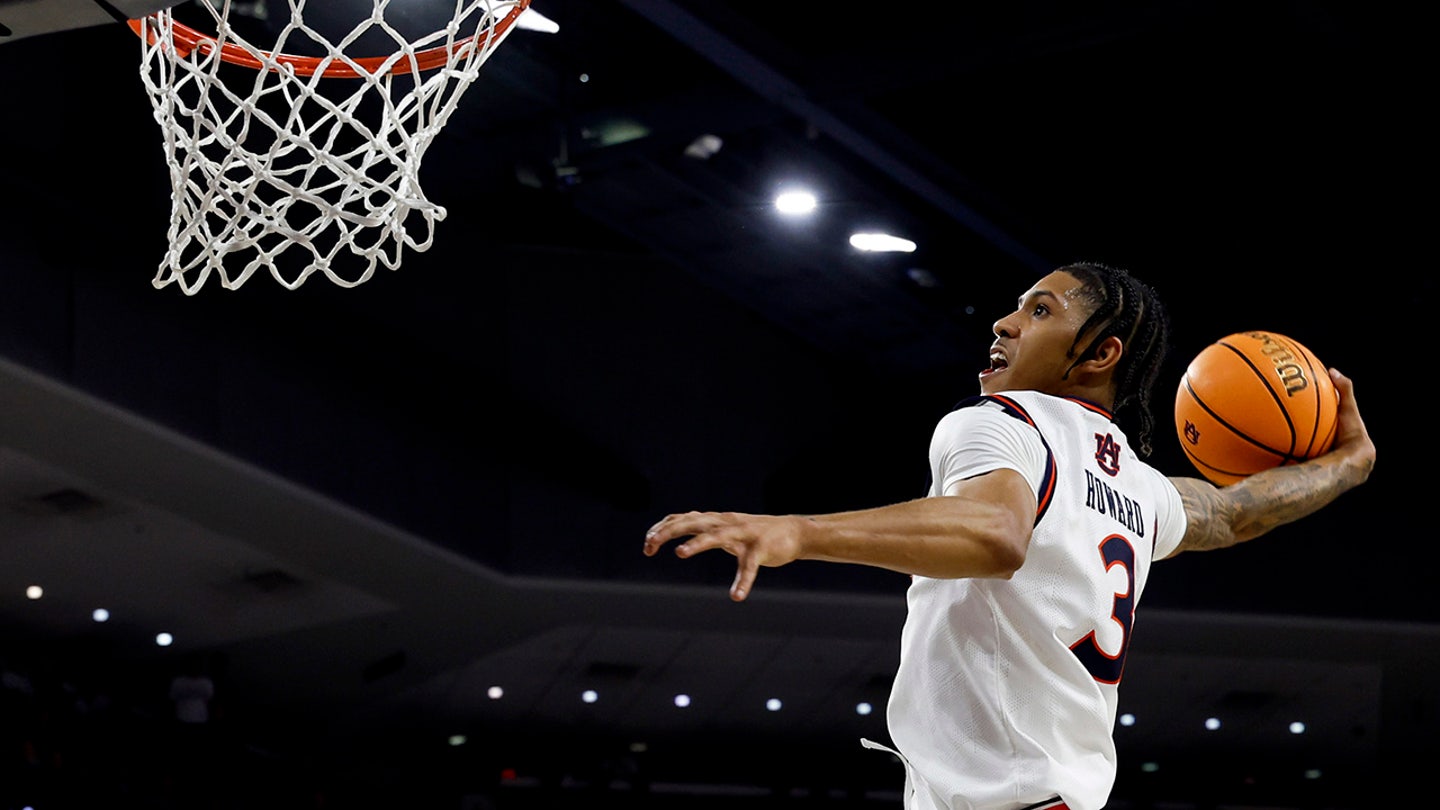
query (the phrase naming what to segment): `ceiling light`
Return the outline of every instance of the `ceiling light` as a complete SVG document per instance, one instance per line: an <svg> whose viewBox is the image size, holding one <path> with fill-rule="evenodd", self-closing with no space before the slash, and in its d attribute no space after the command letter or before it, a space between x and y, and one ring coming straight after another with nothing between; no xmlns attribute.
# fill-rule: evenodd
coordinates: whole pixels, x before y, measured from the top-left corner
<svg viewBox="0 0 1440 810"><path fill-rule="evenodd" d="M771 698L766 701L766 709L769 711L779 711L782 707L782 702L776 698Z"/></svg>
<svg viewBox="0 0 1440 810"><path fill-rule="evenodd" d="M504 696L504 689L500 686L496 685L488 688L487 693L488 697L493 700L497 700Z"/></svg>
<svg viewBox="0 0 1440 810"><path fill-rule="evenodd" d="M1126 713L1119 716L1119 721L1122 726L1133 726L1136 722L1136 718L1134 714L1130 713Z"/></svg>
<svg viewBox="0 0 1440 810"><path fill-rule="evenodd" d="M106 622L110 617L109 611L103 608L97 608L92 613L92 619L96 622Z"/></svg>
<svg viewBox="0 0 1440 810"><path fill-rule="evenodd" d="M905 275L914 283L918 286L927 289L934 289L939 287L940 283L937 277L930 271L924 268L912 267L905 270Z"/></svg>
<svg viewBox="0 0 1440 810"><path fill-rule="evenodd" d="M911 253L916 249L916 243L910 240L884 233L870 232L865 232L853 234L850 238L850 244L857 249L869 252L900 252Z"/></svg>
<svg viewBox="0 0 1440 810"><path fill-rule="evenodd" d="M873 710L873 706L868 702L862 702L856 705L856 713L860 715L869 715Z"/></svg>
<svg viewBox="0 0 1440 810"><path fill-rule="evenodd" d="M37 600L43 596L43 587L36 585L26 587L26 595L28 599Z"/></svg>
<svg viewBox="0 0 1440 810"><path fill-rule="evenodd" d="M1206 719L1204 725L1207 730L1218 730L1221 726L1221 722L1218 718L1212 717Z"/></svg>
<svg viewBox="0 0 1440 810"><path fill-rule="evenodd" d="M174 638L169 632L162 632L156 635L155 640L156 644L163 647L173 645Z"/></svg>
<svg viewBox="0 0 1440 810"><path fill-rule="evenodd" d="M780 193L775 197L774 204L779 213L790 215L797 215L806 214L814 211L818 204L817 199L813 193L806 191L790 191Z"/></svg>
<svg viewBox="0 0 1440 810"><path fill-rule="evenodd" d="M598 147L607 147L625 143L649 136L651 131L646 125L632 119L621 117L598 119L583 127L580 134L588 144Z"/></svg>
<svg viewBox="0 0 1440 810"><path fill-rule="evenodd" d="M559 29L558 23L542 15L532 7L527 7L515 21L515 25L520 29L548 33L558 33Z"/></svg>
<svg viewBox="0 0 1440 810"><path fill-rule="evenodd" d="M690 696L683 694L677 694L674 699L674 705L684 708L689 706L691 702Z"/></svg>
<svg viewBox="0 0 1440 810"><path fill-rule="evenodd" d="M581 696L582 700L586 703L595 703L598 699L598 693L592 689L586 689Z"/></svg>
<svg viewBox="0 0 1440 810"><path fill-rule="evenodd" d="M1303 722L1296 721L1289 724L1289 729L1292 734L1303 734L1307 728Z"/></svg>
<svg viewBox="0 0 1440 810"><path fill-rule="evenodd" d="M684 150L684 155L691 158L702 160L708 159L718 153L724 144L721 138L712 134L702 134L693 140Z"/></svg>

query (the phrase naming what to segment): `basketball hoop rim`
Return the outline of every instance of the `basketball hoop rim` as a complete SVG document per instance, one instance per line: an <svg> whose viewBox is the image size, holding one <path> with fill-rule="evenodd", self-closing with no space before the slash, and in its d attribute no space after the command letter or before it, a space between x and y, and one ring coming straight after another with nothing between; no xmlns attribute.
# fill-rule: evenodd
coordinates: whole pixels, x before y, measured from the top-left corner
<svg viewBox="0 0 1440 810"><path fill-rule="evenodd" d="M360 78L376 75L394 56L356 58L345 61L334 60L322 68L322 63L330 57L307 57L263 51L255 52L230 42L220 43L218 39L172 19L171 26L178 56L183 58L198 48L203 52L218 52L222 61L254 69L275 69L276 64L290 66L296 75L311 77L319 72L323 78ZM518 18L528 7L532 0L518 0L509 12L483 35L471 35L450 45L443 45L416 52L412 58L395 60L387 71L392 74L407 74L417 70L426 71L445 66L451 61L452 55L462 50L479 36L486 38L503 37ZM158 24L159 14L126 21L137 36L146 37L146 21ZM153 45L155 36L152 27L147 43ZM360 67L359 71L351 63Z"/></svg>

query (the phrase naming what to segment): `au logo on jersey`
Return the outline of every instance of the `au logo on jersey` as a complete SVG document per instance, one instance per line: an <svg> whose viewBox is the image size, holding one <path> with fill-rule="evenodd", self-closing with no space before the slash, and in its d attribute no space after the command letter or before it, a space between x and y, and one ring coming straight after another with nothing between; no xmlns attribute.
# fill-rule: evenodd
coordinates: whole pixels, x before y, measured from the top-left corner
<svg viewBox="0 0 1440 810"><path fill-rule="evenodd" d="M1119 469L1120 445L1114 440L1112 434L1106 434L1095 434L1097 446L1095 457L1097 463L1101 470L1112 476L1118 475Z"/></svg>

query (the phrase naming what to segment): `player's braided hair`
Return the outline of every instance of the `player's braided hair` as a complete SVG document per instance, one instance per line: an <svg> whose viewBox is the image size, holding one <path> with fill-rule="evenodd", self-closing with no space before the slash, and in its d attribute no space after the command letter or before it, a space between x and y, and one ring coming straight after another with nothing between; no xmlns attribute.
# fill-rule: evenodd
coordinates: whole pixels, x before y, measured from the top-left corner
<svg viewBox="0 0 1440 810"><path fill-rule="evenodd" d="M1153 289L1136 279L1123 269L1099 263L1079 262L1057 268L1076 277L1081 283L1080 291L1095 307L1078 332L1071 351L1077 363L1089 357L1101 341L1112 335L1120 338L1123 346L1122 356L1116 368L1114 412L1118 421L1132 414L1138 421L1138 454L1146 458L1152 451L1153 415L1151 409L1152 392L1169 348L1169 320L1163 305ZM1096 330L1083 351L1078 351L1080 340L1092 330Z"/></svg>

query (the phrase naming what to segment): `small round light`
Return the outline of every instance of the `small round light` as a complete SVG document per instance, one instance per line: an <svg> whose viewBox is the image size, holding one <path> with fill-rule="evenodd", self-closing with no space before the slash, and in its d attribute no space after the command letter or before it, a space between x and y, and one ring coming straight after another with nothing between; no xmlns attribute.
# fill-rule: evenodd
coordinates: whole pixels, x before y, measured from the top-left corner
<svg viewBox="0 0 1440 810"><path fill-rule="evenodd" d="M1134 726L1136 722L1136 718L1134 714L1130 713L1126 713L1119 716L1119 723L1123 726Z"/></svg>
<svg viewBox="0 0 1440 810"><path fill-rule="evenodd" d="M674 705L682 708L687 707L691 704L691 700L690 696L683 694L677 694L674 699Z"/></svg>
<svg viewBox="0 0 1440 810"><path fill-rule="evenodd" d="M487 688L487 696L493 700L498 700L504 696L504 689L500 686L497 685Z"/></svg>
<svg viewBox="0 0 1440 810"><path fill-rule="evenodd" d="M1293 734L1302 734L1306 731L1306 727L1304 723L1299 721L1296 721L1289 724L1289 731Z"/></svg>
<svg viewBox="0 0 1440 810"><path fill-rule="evenodd" d="M782 707L782 702L776 698L771 698L766 701L765 705L767 710L772 712L780 710Z"/></svg>
<svg viewBox="0 0 1440 810"><path fill-rule="evenodd" d="M97 608L92 613L92 619L96 622L106 622L110 617L109 611L103 608Z"/></svg>
<svg viewBox="0 0 1440 810"><path fill-rule="evenodd" d="M43 595L43 588L37 585L33 585L26 588L26 597L32 600L39 600Z"/></svg>
<svg viewBox="0 0 1440 810"><path fill-rule="evenodd" d="M1219 729L1221 726L1221 722L1218 718L1212 717L1206 719L1204 724L1206 729L1211 731Z"/></svg>
<svg viewBox="0 0 1440 810"><path fill-rule="evenodd" d="M859 702L856 707L856 713L863 716L871 714L873 710L873 706L868 702Z"/></svg>
<svg viewBox="0 0 1440 810"><path fill-rule="evenodd" d="M592 689L588 689L583 692L582 693L581 697L584 702L590 704L597 702L598 698L598 693Z"/></svg>
<svg viewBox="0 0 1440 810"><path fill-rule="evenodd" d="M160 646L169 646L173 644L174 640L173 636L167 632L162 632L156 635L155 640L156 644Z"/></svg>

